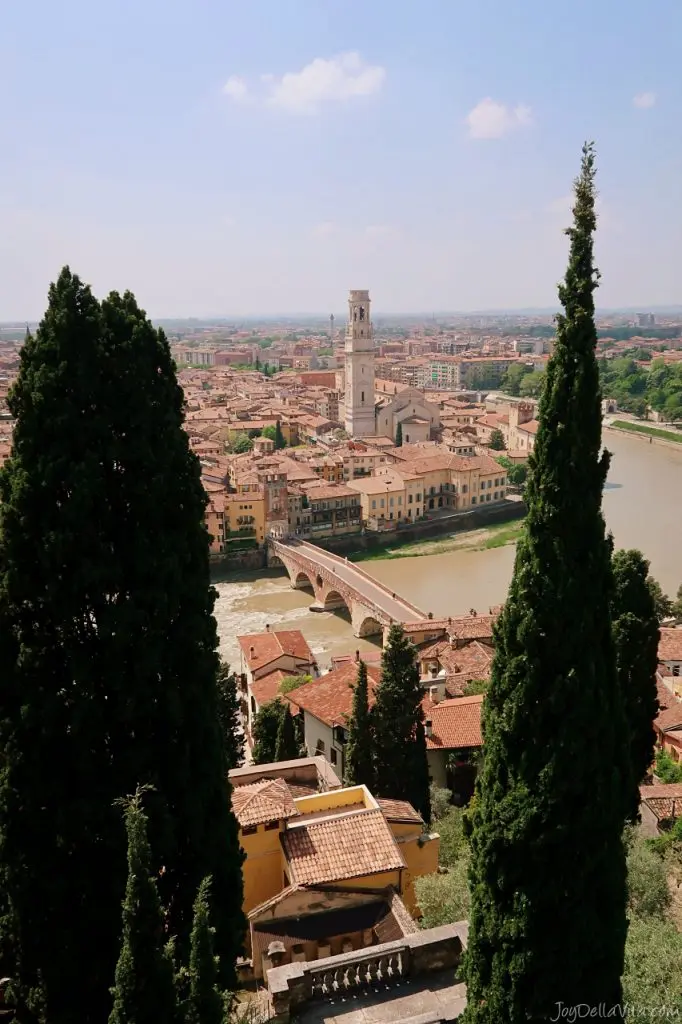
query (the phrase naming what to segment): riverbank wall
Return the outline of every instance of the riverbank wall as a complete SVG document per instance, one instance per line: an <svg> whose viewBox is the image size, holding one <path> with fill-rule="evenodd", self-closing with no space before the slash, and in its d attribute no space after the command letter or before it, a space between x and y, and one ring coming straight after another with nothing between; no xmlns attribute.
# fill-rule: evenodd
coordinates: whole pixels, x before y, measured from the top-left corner
<svg viewBox="0 0 682 1024"><path fill-rule="evenodd" d="M639 439L645 444L651 444L679 451L682 451L682 442L671 441L651 435L635 431L609 425L603 425L603 431L607 433L609 432Z"/></svg>
<svg viewBox="0 0 682 1024"><path fill-rule="evenodd" d="M438 539L459 533L477 530L521 519L526 513L526 504L521 500L507 500L491 505L424 520L389 531L379 533L373 532L335 537L308 538L322 549L359 561L381 550L432 539ZM211 556L212 577L218 580L231 573L257 572L267 568L267 552L263 550L236 551L229 555Z"/></svg>

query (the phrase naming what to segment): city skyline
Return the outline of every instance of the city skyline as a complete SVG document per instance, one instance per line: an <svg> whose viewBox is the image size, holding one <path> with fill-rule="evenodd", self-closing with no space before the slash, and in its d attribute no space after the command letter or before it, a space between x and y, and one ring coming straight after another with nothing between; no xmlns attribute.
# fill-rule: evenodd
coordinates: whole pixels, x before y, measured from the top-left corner
<svg viewBox="0 0 682 1024"><path fill-rule="evenodd" d="M682 98L674 43L682 29L682 11L673 0L657 0L646 8L630 0L620 6L616 25L609 0L548 5L528 0L519 13L499 0L485 0L469 9L437 0L365 3L301 0L285 9L274 0L233 3L147 0L93 8L82 0L67 0L58 11L37 0L7 12L0 128L10 142L0 172L0 320L39 318L50 282L66 262L101 294L130 287L151 315L157 318L298 316L340 310L344 291L355 283L369 287L384 315L426 315L445 310L486 313L557 309L556 286L565 264L571 188L584 138L597 140L601 200L596 259L603 275L598 301L602 309L671 309L680 303L676 253L682 232L682 145L674 127Z"/></svg>

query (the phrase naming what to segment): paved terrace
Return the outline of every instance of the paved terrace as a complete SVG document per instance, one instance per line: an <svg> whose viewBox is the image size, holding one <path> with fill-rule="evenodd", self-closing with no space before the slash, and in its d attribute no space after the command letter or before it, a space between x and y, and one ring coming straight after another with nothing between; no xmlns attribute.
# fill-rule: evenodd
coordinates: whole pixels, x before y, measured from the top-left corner
<svg viewBox="0 0 682 1024"><path fill-rule="evenodd" d="M427 616L424 612L388 589L354 563L305 541L288 540L272 542L272 551L283 563L289 573L292 585L297 588L313 588L318 609L329 610L345 604L350 611L354 630L358 637L381 631L392 623L411 623L425 620Z"/></svg>

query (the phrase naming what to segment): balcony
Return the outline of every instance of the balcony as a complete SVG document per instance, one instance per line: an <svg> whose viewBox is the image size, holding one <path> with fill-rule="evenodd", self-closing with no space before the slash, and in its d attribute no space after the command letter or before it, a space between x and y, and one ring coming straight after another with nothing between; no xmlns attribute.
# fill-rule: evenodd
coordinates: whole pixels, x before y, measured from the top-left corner
<svg viewBox="0 0 682 1024"><path fill-rule="evenodd" d="M241 527L237 530L225 530L225 539L228 540L253 537L257 536L255 527L247 526L249 527Z"/></svg>

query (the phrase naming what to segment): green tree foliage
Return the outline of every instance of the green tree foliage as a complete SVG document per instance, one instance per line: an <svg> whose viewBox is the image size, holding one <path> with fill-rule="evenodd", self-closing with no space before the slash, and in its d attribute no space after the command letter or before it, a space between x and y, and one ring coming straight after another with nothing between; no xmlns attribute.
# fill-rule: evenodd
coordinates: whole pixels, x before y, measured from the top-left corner
<svg viewBox="0 0 682 1024"><path fill-rule="evenodd" d="M628 906L631 915L644 916L662 916L670 905L671 895L668 886L665 863L657 854L646 840L640 837L636 828L626 831L627 862Z"/></svg>
<svg viewBox="0 0 682 1024"><path fill-rule="evenodd" d="M176 1024L178 1011L174 979L174 969L169 947L164 937L164 917L156 881L153 875L152 853L148 839L147 818L141 806L142 789L126 801L125 820L128 843L128 877L123 904L123 920L121 950L115 972L115 983L112 991L113 1005L108 1024Z"/></svg>
<svg viewBox="0 0 682 1024"><path fill-rule="evenodd" d="M155 786L146 802L153 864L166 868L158 887L181 951L189 939L194 892L206 873L216 876L214 904L218 948L228 980L243 936L241 858L218 719L216 682L218 657L204 513L207 500L183 424L183 399L165 336L152 325L129 292L101 302L66 268L50 289L48 309L34 337L27 339L8 405L16 419L12 454L0 472L0 748L4 757L0 784L0 889L5 897L0 924L4 971L15 978L21 999L29 1003L33 989L43 990L50 1024L100 1024L111 1011L110 987L119 950L121 898L125 887L125 840L114 801L142 784Z"/></svg>
<svg viewBox="0 0 682 1024"><path fill-rule="evenodd" d="M276 429L273 425L269 425L262 429L262 436L271 440L274 442L276 437Z"/></svg>
<svg viewBox="0 0 682 1024"><path fill-rule="evenodd" d="M292 692L296 689L313 681L312 676L307 674L300 674L302 675L288 676L283 679L279 688L279 693L283 695Z"/></svg>
<svg viewBox="0 0 682 1024"><path fill-rule="evenodd" d="M278 698L263 705L256 714L253 724L253 745L252 756L255 764L266 764L276 761L277 741L281 721L284 715L285 707L284 703Z"/></svg>
<svg viewBox="0 0 682 1024"><path fill-rule="evenodd" d="M235 454L242 454L251 451L253 448L253 440L244 431L236 434L230 445L231 451Z"/></svg>
<svg viewBox="0 0 682 1024"><path fill-rule="evenodd" d="M513 396L519 396L521 382L526 376L532 372L532 365L525 363L515 363L508 368L503 377L500 386L502 391L506 394Z"/></svg>
<svg viewBox="0 0 682 1024"><path fill-rule="evenodd" d="M382 676L375 692L375 702L372 712L372 724L374 733L375 773L376 794L381 797L408 800L422 815L425 821L430 821L430 809L428 783L428 769L421 766L422 759L426 762L425 741L418 735L417 724L421 725L423 730L424 715L421 702L423 697L415 649L400 625L392 625L382 655Z"/></svg>
<svg viewBox="0 0 682 1024"><path fill-rule="evenodd" d="M474 679L465 684L462 695L465 696L484 694L488 692L490 681L486 679Z"/></svg>
<svg viewBox="0 0 682 1024"><path fill-rule="evenodd" d="M360 660L353 695L352 709L348 725L348 741L345 748L344 769L344 782L348 786L365 784L372 793L374 787L373 740L371 716L369 705L369 692L367 666Z"/></svg>
<svg viewBox="0 0 682 1024"><path fill-rule="evenodd" d="M668 917L634 917L630 920L625 955L625 966L623 980L623 999L632 1009L628 1011L627 1019L635 1024L648 1024L655 1019L665 1019L661 1010L666 1007L667 1019L682 1018L682 934Z"/></svg>
<svg viewBox="0 0 682 1024"><path fill-rule="evenodd" d="M275 449L278 450L284 449L286 446L286 441L283 434L280 420L277 420L275 427Z"/></svg>
<svg viewBox="0 0 682 1024"><path fill-rule="evenodd" d="M682 783L682 764L674 760L668 752L664 749L659 749L656 754L655 773L662 783Z"/></svg>
<svg viewBox="0 0 682 1024"><path fill-rule="evenodd" d="M498 429L494 429L491 433L489 444L490 449L497 451L503 451L506 449L506 445L503 433Z"/></svg>
<svg viewBox="0 0 682 1024"><path fill-rule="evenodd" d="M484 756L472 813L472 904L465 972L468 991L467 1024L513 1024L528 1020L546 1020L555 1015L557 1003L619 1004L626 921L625 857L621 836L629 788L624 716L617 684L609 607L612 582L610 550L601 509L602 491L608 468L608 453L601 454L601 400L595 354L594 297L598 276L593 264L594 200L594 152L586 145L575 194L568 269L559 293L565 313L557 318L557 338L541 399L536 447L529 457L528 515L518 547L509 594L495 628L495 649L490 686L484 705Z"/></svg>
<svg viewBox="0 0 682 1024"><path fill-rule="evenodd" d="M244 761L244 736L239 708L239 701L237 687L237 680L235 674L231 673L228 665L221 661L218 672L217 682L218 690L218 718L220 723L229 769L242 767Z"/></svg>
<svg viewBox="0 0 682 1024"><path fill-rule="evenodd" d="M188 998L182 1024L223 1024L225 998L219 987L219 961L215 954L214 943L215 930L210 924L210 907L211 879L207 877L201 883L194 903L193 924L191 935L188 977Z"/></svg>
<svg viewBox="0 0 682 1024"><path fill-rule="evenodd" d="M293 720L289 704L286 702L283 709L278 727L275 751L275 761L286 761L296 759L299 755L299 746L296 734Z"/></svg>
<svg viewBox="0 0 682 1024"><path fill-rule="evenodd" d="M545 381L545 371L532 371L524 376L519 385L519 395L522 397L530 397L535 398L540 395Z"/></svg>
<svg viewBox="0 0 682 1024"><path fill-rule="evenodd" d="M395 443L396 447L401 447L403 444L403 436L402 423L399 421L396 430L395 439Z"/></svg>
<svg viewBox="0 0 682 1024"><path fill-rule="evenodd" d="M434 781L430 785L430 800L432 819L436 822L444 816L450 809L452 805L452 792L450 789L438 786Z"/></svg>
<svg viewBox="0 0 682 1024"><path fill-rule="evenodd" d="M674 605L670 598L664 593L659 582L649 576L647 581L652 596L657 617L660 623L673 615Z"/></svg>
<svg viewBox="0 0 682 1024"><path fill-rule="evenodd" d="M528 473L528 468L527 464L514 462L508 456L496 456L495 460L506 470L508 483L517 486L522 486L526 481Z"/></svg>
<svg viewBox="0 0 682 1024"><path fill-rule="evenodd" d="M615 553L612 560L614 582L611 607L618 682L625 712L629 735L632 781L630 817L635 820L639 811L639 786L652 764L655 741L653 721L658 711L656 672L658 660L659 628L654 601L648 582L649 563L638 550L620 550Z"/></svg>
<svg viewBox="0 0 682 1024"><path fill-rule="evenodd" d="M682 620L682 583L678 588L675 601L673 603L671 611L671 615L677 619Z"/></svg>
<svg viewBox="0 0 682 1024"><path fill-rule="evenodd" d="M466 821L466 813L465 808L450 806L432 824L432 830L440 835L440 848L439 861L442 866L451 867L464 857L468 859L469 851L469 846L467 838Z"/></svg>
<svg viewBox="0 0 682 1024"><path fill-rule="evenodd" d="M468 870L468 857L463 857L445 872L427 875L415 878L414 882L418 905L422 913L421 924L422 928L430 928L468 919L471 905L467 874Z"/></svg>
<svg viewBox="0 0 682 1024"><path fill-rule="evenodd" d="M682 418L682 363L667 364L661 359L653 359L646 368L637 365L631 354L613 359L601 359L600 364L600 375L602 390L605 396L616 399L619 409L644 417L649 406L670 422Z"/></svg>

